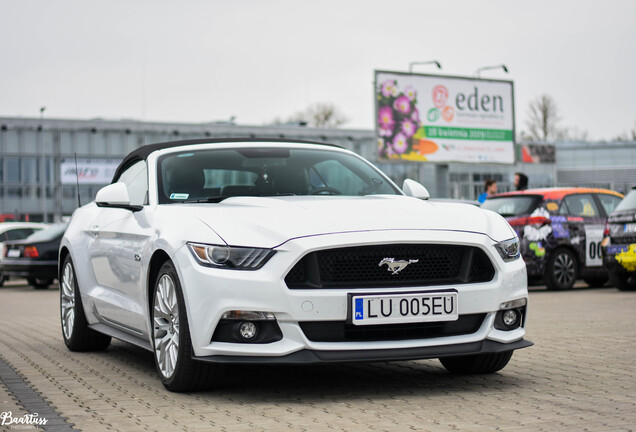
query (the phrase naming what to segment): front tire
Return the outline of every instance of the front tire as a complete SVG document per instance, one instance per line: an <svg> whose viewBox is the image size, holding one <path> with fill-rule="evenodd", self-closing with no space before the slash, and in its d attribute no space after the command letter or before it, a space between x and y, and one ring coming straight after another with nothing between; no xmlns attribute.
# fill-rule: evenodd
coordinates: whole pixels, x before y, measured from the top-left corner
<svg viewBox="0 0 636 432"><path fill-rule="evenodd" d="M607 282L608 281L608 277L598 277L590 278L592 277L588 278L583 279L587 284L588 285L593 288L600 288L604 286Z"/></svg>
<svg viewBox="0 0 636 432"><path fill-rule="evenodd" d="M464 375L469 374L492 374L504 368L508 363L512 357L513 351L506 351L508 352L482 354L465 356L441 358L439 359L443 366L451 373Z"/></svg>
<svg viewBox="0 0 636 432"><path fill-rule="evenodd" d="M36 289L45 289L49 287L53 282L53 281L54 280L50 279L30 278L26 278L29 285Z"/></svg>
<svg viewBox="0 0 636 432"><path fill-rule="evenodd" d="M154 358L161 381L168 390L176 392L182 392L200 390L210 387L214 383L217 365L211 365L196 361L192 359L192 346L185 304L178 276L173 264L169 261L160 268L153 291L152 317Z"/></svg>
<svg viewBox="0 0 636 432"><path fill-rule="evenodd" d="M569 249L561 248L554 251L550 257L546 267L545 278L545 282L549 290L564 290L571 289L576 281L578 276L578 263L574 254Z"/></svg>
<svg viewBox="0 0 636 432"><path fill-rule="evenodd" d="M60 304L62 332L65 343L69 350L74 351L82 351L103 350L107 348L111 341L111 337L97 332L89 328L84 312L73 264L69 254L64 260L60 277Z"/></svg>

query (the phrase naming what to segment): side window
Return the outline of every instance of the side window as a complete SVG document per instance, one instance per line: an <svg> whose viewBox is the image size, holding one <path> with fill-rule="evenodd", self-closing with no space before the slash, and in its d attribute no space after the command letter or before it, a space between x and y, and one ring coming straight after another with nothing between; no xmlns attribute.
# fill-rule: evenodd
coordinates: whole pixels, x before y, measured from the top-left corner
<svg viewBox="0 0 636 432"><path fill-rule="evenodd" d="M608 216L622 200L620 197L612 195L604 194L598 194L597 196L601 203L601 204L605 211Z"/></svg>
<svg viewBox="0 0 636 432"><path fill-rule="evenodd" d="M599 217L600 213L591 194L576 194L574 195L570 195L564 198L564 202L565 202L569 211L569 215L573 216L588 217Z"/></svg>
<svg viewBox="0 0 636 432"><path fill-rule="evenodd" d="M139 161L124 171L120 176L119 181L124 183L127 187L131 205L143 205L148 204L148 183L146 163L145 161Z"/></svg>

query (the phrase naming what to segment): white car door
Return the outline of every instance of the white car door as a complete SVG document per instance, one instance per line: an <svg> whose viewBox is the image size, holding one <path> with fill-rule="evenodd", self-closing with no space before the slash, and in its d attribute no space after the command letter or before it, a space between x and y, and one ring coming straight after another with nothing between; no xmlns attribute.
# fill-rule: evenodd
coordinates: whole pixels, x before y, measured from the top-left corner
<svg viewBox="0 0 636 432"><path fill-rule="evenodd" d="M95 306L100 317L110 324L115 325L126 331L139 335L145 335L146 297L144 269L142 267L144 252L149 251L152 232L147 216L150 210L147 205L139 211L117 208L102 207L89 229L91 236L88 245L88 251L91 268L98 292L95 298ZM145 161L140 161L123 172L119 180L127 185L132 205L144 205L147 199L147 173Z"/></svg>

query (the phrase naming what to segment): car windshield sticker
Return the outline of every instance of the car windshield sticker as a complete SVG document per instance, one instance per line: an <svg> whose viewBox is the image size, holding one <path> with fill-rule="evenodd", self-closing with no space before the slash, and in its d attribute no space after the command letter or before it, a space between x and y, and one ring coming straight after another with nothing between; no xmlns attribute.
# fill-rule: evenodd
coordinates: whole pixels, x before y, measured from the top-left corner
<svg viewBox="0 0 636 432"><path fill-rule="evenodd" d="M183 200L188 199L189 195L190 194L184 193L173 193L170 195L170 199L175 200Z"/></svg>
<svg viewBox="0 0 636 432"><path fill-rule="evenodd" d="M548 202L546 206L546 207L550 212L554 212L558 211L559 207L557 203L555 202Z"/></svg>

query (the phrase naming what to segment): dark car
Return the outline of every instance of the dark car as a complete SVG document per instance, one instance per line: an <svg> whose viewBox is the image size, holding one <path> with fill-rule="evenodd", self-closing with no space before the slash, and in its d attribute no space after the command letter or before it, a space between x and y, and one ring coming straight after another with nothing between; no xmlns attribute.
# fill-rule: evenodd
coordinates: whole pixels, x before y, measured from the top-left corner
<svg viewBox="0 0 636 432"><path fill-rule="evenodd" d="M619 290L636 290L636 186L625 196L623 201L619 204L609 216L605 233L608 237L604 240L603 255L604 266L608 269L611 281Z"/></svg>
<svg viewBox="0 0 636 432"><path fill-rule="evenodd" d="M25 277L30 285L39 289L48 287L57 276L58 252L61 240L66 229L67 223L51 225L47 228L32 234L24 240L11 241L5 242L2 261L0 261L0 272L9 276Z"/></svg>
<svg viewBox="0 0 636 432"><path fill-rule="evenodd" d="M2 259L2 252L4 248L4 242L6 241L19 240L24 239L35 232L45 228L49 225L43 223L23 222L0 222L0 262ZM0 271L0 287L9 278Z"/></svg>
<svg viewBox="0 0 636 432"><path fill-rule="evenodd" d="M578 278L583 278L590 286L601 286L608 280L608 273L604 267L600 249L607 217L621 201L622 195L611 190L591 188L544 188L499 194L488 198L481 208L493 210L504 216L515 230L520 240L522 255L526 264L529 280L543 280L549 289L570 289Z"/></svg>

